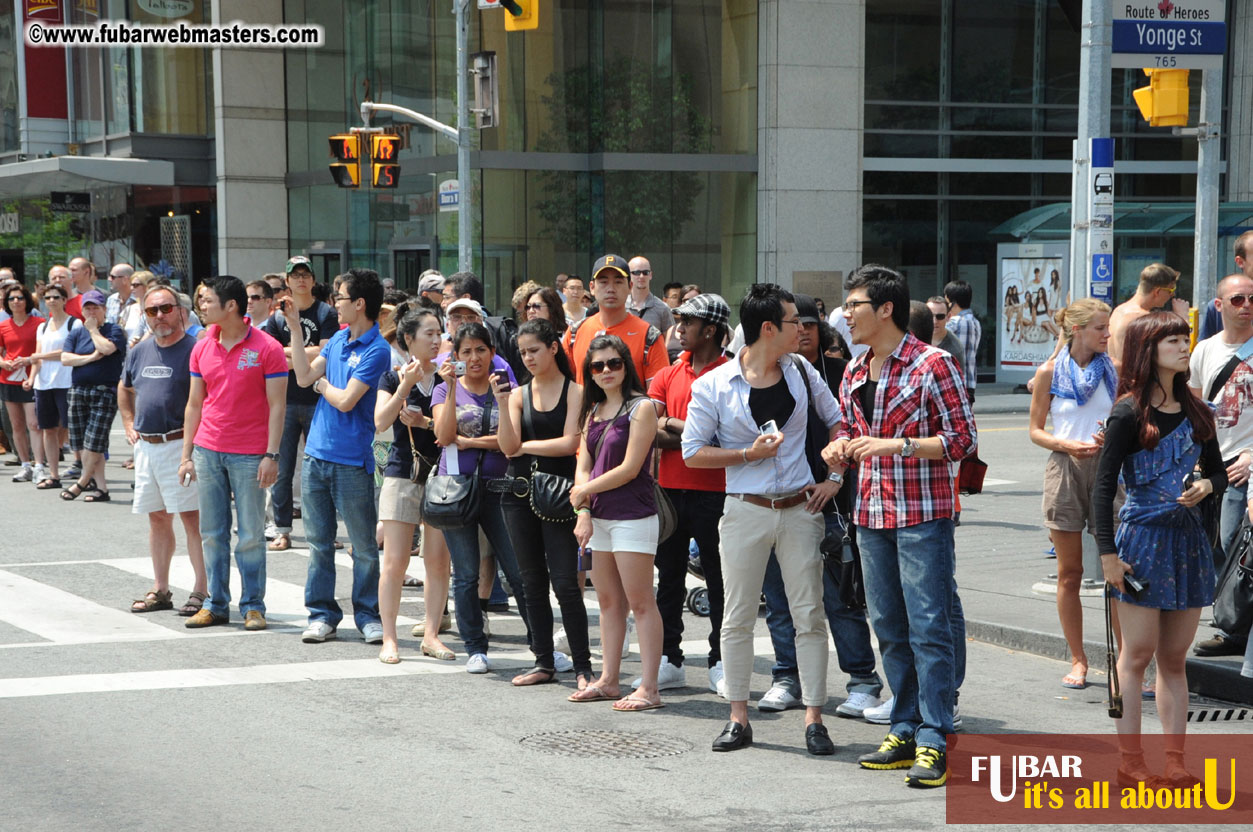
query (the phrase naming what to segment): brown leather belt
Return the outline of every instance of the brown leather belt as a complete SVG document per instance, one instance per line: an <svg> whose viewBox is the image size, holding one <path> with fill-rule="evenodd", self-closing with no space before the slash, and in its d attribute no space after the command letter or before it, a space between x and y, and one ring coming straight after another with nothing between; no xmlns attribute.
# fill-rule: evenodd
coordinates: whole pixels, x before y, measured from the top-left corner
<svg viewBox="0 0 1253 832"><path fill-rule="evenodd" d="M757 506L778 510L790 508L806 503L809 498L805 493L799 492L794 495L772 499L751 494L733 493L727 495Z"/></svg>
<svg viewBox="0 0 1253 832"><path fill-rule="evenodd" d="M139 434L139 438L143 441L153 444L160 444L171 441L179 440L184 437L184 430L181 429L164 434L159 434L151 435Z"/></svg>

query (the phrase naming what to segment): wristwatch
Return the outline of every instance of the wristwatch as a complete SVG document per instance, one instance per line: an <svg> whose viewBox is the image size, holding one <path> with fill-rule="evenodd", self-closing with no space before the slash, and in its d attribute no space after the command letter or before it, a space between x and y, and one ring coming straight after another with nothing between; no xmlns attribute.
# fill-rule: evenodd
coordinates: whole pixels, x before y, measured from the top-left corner
<svg viewBox="0 0 1253 832"><path fill-rule="evenodd" d="M263 455L264 458L276 461L280 460L279 459L279 454L266 452Z"/></svg>
<svg viewBox="0 0 1253 832"><path fill-rule="evenodd" d="M917 445L908 437L903 438L903 445L900 454L903 458L910 458L914 455Z"/></svg>
<svg viewBox="0 0 1253 832"><path fill-rule="evenodd" d="M827 480L838 484L842 484L844 479L842 474L835 471L830 471Z"/></svg>

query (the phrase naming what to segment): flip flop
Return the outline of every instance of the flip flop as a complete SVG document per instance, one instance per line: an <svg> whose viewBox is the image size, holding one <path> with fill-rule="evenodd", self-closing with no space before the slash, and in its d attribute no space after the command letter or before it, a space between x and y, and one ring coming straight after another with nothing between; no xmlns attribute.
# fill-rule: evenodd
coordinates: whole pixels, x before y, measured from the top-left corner
<svg viewBox="0 0 1253 832"><path fill-rule="evenodd" d="M512 686L531 686L556 682L556 671L552 669L536 666L511 679ZM534 677L534 681L525 681Z"/></svg>
<svg viewBox="0 0 1253 832"><path fill-rule="evenodd" d="M406 575L403 582L403 587L408 588L420 588L424 586L424 580L407 575Z"/></svg>
<svg viewBox="0 0 1253 832"><path fill-rule="evenodd" d="M617 696L609 696L598 684L590 684L581 691L577 691L570 695L567 699L571 702L581 703L614 700L618 698Z"/></svg>
<svg viewBox="0 0 1253 832"><path fill-rule="evenodd" d="M634 693L616 701L611 709L617 712L633 712L644 711L662 708L666 706L660 701L654 702L638 697Z"/></svg>
<svg viewBox="0 0 1253 832"><path fill-rule="evenodd" d="M1077 689L1081 690L1086 688L1087 684L1086 679L1086 674L1076 674L1072 672L1064 677L1061 683L1063 687L1071 689Z"/></svg>

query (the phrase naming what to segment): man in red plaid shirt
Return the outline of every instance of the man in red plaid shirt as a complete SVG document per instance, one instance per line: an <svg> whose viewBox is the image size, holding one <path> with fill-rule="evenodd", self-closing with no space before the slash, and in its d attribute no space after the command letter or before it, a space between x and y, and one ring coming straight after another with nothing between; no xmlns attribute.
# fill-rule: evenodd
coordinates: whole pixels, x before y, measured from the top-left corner
<svg viewBox="0 0 1253 832"><path fill-rule="evenodd" d="M829 464L841 461L859 464L855 515L867 597L888 680L895 696L889 733L878 751L858 758L862 767L874 769L910 768L906 780L913 787L942 786L947 780L945 735L954 731L955 649L950 617L955 594L953 528L954 480L951 464L972 453L977 440L962 374L950 355L907 334L911 299L904 276L884 266L865 265L847 278L844 314L855 342L870 347L847 368L840 389L840 405L846 416L840 432L823 453Z"/></svg>

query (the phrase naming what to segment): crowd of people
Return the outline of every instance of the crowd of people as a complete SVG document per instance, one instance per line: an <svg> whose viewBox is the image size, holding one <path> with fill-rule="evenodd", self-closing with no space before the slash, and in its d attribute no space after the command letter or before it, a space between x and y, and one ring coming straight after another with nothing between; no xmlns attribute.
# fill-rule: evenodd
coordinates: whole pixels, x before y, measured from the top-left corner
<svg viewBox="0 0 1253 832"><path fill-rule="evenodd" d="M499 608L502 573L524 625L535 665L511 678L516 687L551 683L572 670L571 703L606 702L620 713L664 708L663 691L686 685L683 612L689 568L698 568L708 590L711 631L706 659L709 688L728 701L731 716L711 747L724 753L753 744L749 708L754 628L763 599L775 662L759 711L804 710L804 746L816 756L836 750L823 719L830 637L848 683L836 713L889 726L880 748L858 759L867 770L906 769L909 786L941 786L947 781L946 738L961 724L957 696L965 676L964 621L955 579L954 528L960 518L956 470L978 445L973 413L980 328L969 285L957 280L926 302L911 301L906 279L888 267L867 264L847 277L843 305L827 317L819 299L756 283L741 298L734 334L729 303L695 285L672 283L653 296L649 260L605 254L586 280L563 273L552 286L524 283L512 297L514 317L491 316L475 274L425 272L412 295L388 288L373 270L355 268L320 284L307 257L292 257L281 275L211 278L188 297L159 277L119 264L109 271L116 292L105 297L83 257L52 269L40 300L1 269L5 317L0 323L0 388L21 481L88 503L111 500L104 465L117 412L133 449L134 513L148 515L154 584L130 609L137 614L176 609L169 577L178 515L196 580L179 612L190 629L228 624L233 599L248 631L265 629L266 552L289 550L298 518L309 550L306 644L337 638L344 614L335 592L339 519L348 533L353 625L387 665L402 661L397 621L403 587L422 586L426 617L412 629L424 657L459 660L440 636L456 625L469 674L491 671L489 611ZM1145 270L1137 296L1114 312L1096 300L1077 300L1057 314L1058 349L1034 380L1030 438L1052 452L1045 475L1044 513L1059 559L1058 611L1074 659L1063 685L1087 684L1078 589L1084 527L1095 533L1123 632L1118 670L1134 690L1154 655L1163 726L1182 736L1188 699L1182 661L1213 590L1215 564L1199 521L1198 502L1223 491L1221 537L1229 544L1245 511L1253 376L1242 346L1253 338L1253 277L1233 274L1218 286L1223 331L1199 346L1189 365L1187 324L1164 306L1179 275L1159 264ZM1127 780L1151 778L1138 749L1139 699L1118 722ZM584 589L593 586L600 611L600 669L594 668ZM634 627L642 673L626 688L619 675ZM1200 647L1216 652L1244 651L1243 634L1222 633ZM869 634L874 627L891 696L886 702ZM231 530L242 595L230 598ZM1181 758L1172 758L1166 779L1185 779ZM422 556L422 578L408 574L414 554Z"/></svg>

